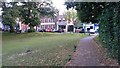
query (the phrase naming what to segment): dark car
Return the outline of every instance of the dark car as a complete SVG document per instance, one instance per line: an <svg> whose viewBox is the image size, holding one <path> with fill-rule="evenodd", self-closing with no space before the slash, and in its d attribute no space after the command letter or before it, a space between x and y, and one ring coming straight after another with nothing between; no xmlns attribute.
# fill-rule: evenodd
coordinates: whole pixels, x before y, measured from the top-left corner
<svg viewBox="0 0 120 68"><path fill-rule="evenodd" d="M39 32L46 32L46 30L44 29L38 29Z"/></svg>
<svg viewBox="0 0 120 68"><path fill-rule="evenodd" d="M65 31L63 29L59 29L58 32L60 32L60 33Z"/></svg>
<svg viewBox="0 0 120 68"><path fill-rule="evenodd" d="M46 32L45 28L44 30L43 28L43 32Z"/></svg>
<svg viewBox="0 0 120 68"><path fill-rule="evenodd" d="M40 32L45 32L42 30L37 30Z"/></svg>

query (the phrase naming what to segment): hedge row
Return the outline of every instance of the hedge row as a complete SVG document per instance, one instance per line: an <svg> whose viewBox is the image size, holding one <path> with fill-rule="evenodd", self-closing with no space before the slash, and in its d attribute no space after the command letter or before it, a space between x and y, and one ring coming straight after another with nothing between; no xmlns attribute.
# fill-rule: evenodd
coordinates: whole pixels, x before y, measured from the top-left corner
<svg viewBox="0 0 120 68"><path fill-rule="evenodd" d="M117 3L110 2L112 3L105 3L108 5L105 6L105 10L103 11L101 15L100 26L99 33L101 34L99 36L101 41L105 44L105 46L108 50L109 55L113 58L118 59L118 63L120 64L120 51L119 53L120 45L120 2L115 2Z"/></svg>

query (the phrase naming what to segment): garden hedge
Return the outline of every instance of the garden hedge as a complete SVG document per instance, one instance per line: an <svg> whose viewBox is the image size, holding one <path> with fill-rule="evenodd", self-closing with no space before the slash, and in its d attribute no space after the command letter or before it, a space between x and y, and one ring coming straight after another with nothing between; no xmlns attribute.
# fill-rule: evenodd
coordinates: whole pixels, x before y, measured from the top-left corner
<svg viewBox="0 0 120 68"><path fill-rule="evenodd" d="M100 40L104 43L106 48L107 48L109 55L113 58L118 59L118 63L120 64L120 54L119 50L120 46L120 2L116 2L116 3L111 2L110 4L109 2L109 6L107 5L106 5L104 10L101 15L100 26L99 32L100 34L99 33Z"/></svg>

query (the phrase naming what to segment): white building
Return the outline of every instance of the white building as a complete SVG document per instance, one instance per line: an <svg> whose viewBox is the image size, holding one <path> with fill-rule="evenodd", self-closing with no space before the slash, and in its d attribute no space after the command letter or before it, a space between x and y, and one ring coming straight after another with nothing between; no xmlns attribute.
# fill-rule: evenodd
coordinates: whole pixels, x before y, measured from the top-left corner
<svg viewBox="0 0 120 68"><path fill-rule="evenodd" d="M0 19L0 28L3 29L2 19Z"/></svg>
<svg viewBox="0 0 120 68"><path fill-rule="evenodd" d="M57 18L57 24L56 22L57 26L57 30L61 29L65 31L63 32L73 32L74 30L74 25L72 21L69 22L65 17L64 15L59 15Z"/></svg>
<svg viewBox="0 0 120 68"><path fill-rule="evenodd" d="M40 22L41 22L39 26L38 25L38 30L39 28L42 29L54 29L55 27L55 19L51 17L45 16L44 17L40 17Z"/></svg>

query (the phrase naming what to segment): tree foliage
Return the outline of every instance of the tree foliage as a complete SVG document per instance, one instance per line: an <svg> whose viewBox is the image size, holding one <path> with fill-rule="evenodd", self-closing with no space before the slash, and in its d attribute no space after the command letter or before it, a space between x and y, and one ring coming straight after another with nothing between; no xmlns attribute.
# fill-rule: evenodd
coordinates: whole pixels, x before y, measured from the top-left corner
<svg viewBox="0 0 120 68"><path fill-rule="evenodd" d="M21 13L23 22L28 25L30 26L31 33L33 30L34 32L34 26L38 25L40 23L39 18L39 14L37 4L37 2L22 2L23 4L21 7L24 9L21 9Z"/></svg>
<svg viewBox="0 0 120 68"><path fill-rule="evenodd" d="M17 4L16 6L17 2L12 3L14 2L6 3L8 2L2 2L2 12L3 10L2 16L3 22L5 25L9 25L10 27L10 32L13 32L14 30L14 26L16 23L15 19L18 17L19 17L19 13L20 13L17 8Z"/></svg>
<svg viewBox="0 0 120 68"><path fill-rule="evenodd" d="M100 30L99 28L100 32L100 35L99 35L102 42L106 44L106 46L105 46L108 50L109 51L109 55L110 55L114 58L118 59L119 64L120 63L120 59L119 55L120 57L120 52L118 52L120 47L119 44L120 46L119 41L120 43L119 37L120 39L120 30L119 32L120 28L120 19L119 21L120 15L119 17L120 13L120 8L119 10L120 6L120 2L113 2L111 3L106 3L105 5L105 9L104 9L102 14L101 15L102 19L101 17L100 24Z"/></svg>
<svg viewBox="0 0 120 68"><path fill-rule="evenodd" d="M86 22L89 23L89 22L97 23L99 21L99 18L98 17L101 12L101 10L103 10L104 9L104 3L100 3L100 2L66 2L65 4L67 5L67 8L70 8L72 7L75 8L77 10L77 14L79 18L82 22ZM72 3L72 4L71 3ZM72 6L71 6L72 5Z"/></svg>
<svg viewBox="0 0 120 68"><path fill-rule="evenodd" d="M68 9L65 13L64 11L65 18L69 20L73 20L77 19L77 14L75 10L71 9L69 11Z"/></svg>

